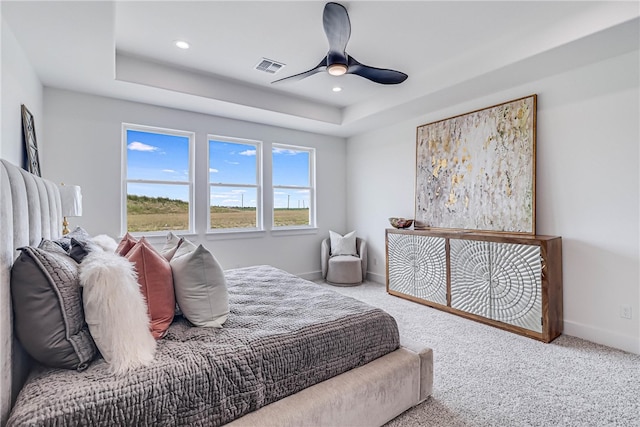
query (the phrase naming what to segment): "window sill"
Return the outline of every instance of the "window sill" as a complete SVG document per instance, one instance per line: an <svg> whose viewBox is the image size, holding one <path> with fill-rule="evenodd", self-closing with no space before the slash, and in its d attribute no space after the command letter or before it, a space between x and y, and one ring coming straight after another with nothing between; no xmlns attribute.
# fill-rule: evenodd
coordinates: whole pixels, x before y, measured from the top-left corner
<svg viewBox="0 0 640 427"><path fill-rule="evenodd" d="M208 231L205 236L207 240L219 240L242 239L259 238L264 236L266 234L265 230L260 230L254 229L246 230L238 229L234 230L230 229L224 229L226 230L212 231Z"/></svg>
<svg viewBox="0 0 640 427"><path fill-rule="evenodd" d="M275 237L283 236L300 235L307 235L318 234L319 229L316 227L279 227L271 230L271 235Z"/></svg>
<svg viewBox="0 0 640 427"><path fill-rule="evenodd" d="M229 229L225 230L213 231L208 231L206 234L206 240L224 240L243 239L260 238L264 237L268 230L257 230L253 229L249 230L236 229L238 230ZM269 230L270 234L275 237L299 235L310 235L318 233L319 229L315 227L278 227L280 228Z"/></svg>

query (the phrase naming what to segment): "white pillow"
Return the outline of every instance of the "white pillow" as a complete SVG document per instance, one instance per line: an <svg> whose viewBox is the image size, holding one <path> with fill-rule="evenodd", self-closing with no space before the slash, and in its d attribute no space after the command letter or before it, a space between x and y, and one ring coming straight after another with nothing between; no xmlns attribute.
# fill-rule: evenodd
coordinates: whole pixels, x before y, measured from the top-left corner
<svg viewBox="0 0 640 427"><path fill-rule="evenodd" d="M118 243L113 238L105 234L94 236L91 240L92 242L101 247L104 251L110 252L114 253L117 247Z"/></svg>
<svg viewBox="0 0 640 427"><path fill-rule="evenodd" d="M201 245L196 247L193 243L185 239L180 245L170 262L173 275L176 299L182 313L194 326L221 328L229 314L229 308L228 295L224 273L222 268L211 252Z"/></svg>
<svg viewBox="0 0 640 427"><path fill-rule="evenodd" d="M160 252L164 258L170 261L175 254L176 251L183 241L184 239L178 236L171 232L169 232L167 236L166 242Z"/></svg>
<svg viewBox="0 0 640 427"><path fill-rule="evenodd" d="M156 342L150 330L146 304L140 290L133 265L125 258L112 252L95 251L89 253L79 266L80 285L83 286L83 303L86 322L96 345L113 373L123 374L137 367L150 364L153 360L156 348Z"/></svg>
<svg viewBox="0 0 640 427"><path fill-rule="evenodd" d="M343 236L333 231L329 231L330 235L331 256L345 255L349 255L358 256L356 248L356 239L355 230Z"/></svg>

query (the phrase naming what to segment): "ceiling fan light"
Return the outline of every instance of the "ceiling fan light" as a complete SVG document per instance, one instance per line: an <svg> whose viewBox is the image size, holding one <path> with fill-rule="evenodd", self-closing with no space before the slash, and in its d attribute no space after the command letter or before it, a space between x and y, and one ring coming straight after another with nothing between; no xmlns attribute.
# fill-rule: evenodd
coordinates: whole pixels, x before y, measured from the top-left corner
<svg viewBox="0 0 640 427"><path fill-rule="evenodd" d="M344 75L347 71L348 67L344 64L340 64L338 63L336 64L332 64L327 67L327 70L330 75L337 76Z"/></svg>

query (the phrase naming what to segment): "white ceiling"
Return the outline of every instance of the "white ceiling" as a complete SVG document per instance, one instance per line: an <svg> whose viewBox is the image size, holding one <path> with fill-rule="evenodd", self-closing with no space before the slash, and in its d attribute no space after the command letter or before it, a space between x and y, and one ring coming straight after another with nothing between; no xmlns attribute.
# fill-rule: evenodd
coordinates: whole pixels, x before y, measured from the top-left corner
<svg viewBox="0 0 640 427"><path fill-rule="evenodd" d="M364 64L406 72L410 77L400 85L379 85L354 75L335 77L322 73L300 81L271 85L271 81L308 70L318 64L328 49L322 25L323 2L311 1L259 2L235 1L125 1L43 2L2 0L1 16L26 53L44 85L291 128L345 136L421 114L639 48L640 6L638 2L571 2L547 1L523 2L341 1L348 11L353 31L346 51ZM260 72L253 68L264 57L287 64L276 76ZM178 50L172 43L179 39L190 42L191 50ZM331 92L334 85L342 86L343 92Z"/></svg>

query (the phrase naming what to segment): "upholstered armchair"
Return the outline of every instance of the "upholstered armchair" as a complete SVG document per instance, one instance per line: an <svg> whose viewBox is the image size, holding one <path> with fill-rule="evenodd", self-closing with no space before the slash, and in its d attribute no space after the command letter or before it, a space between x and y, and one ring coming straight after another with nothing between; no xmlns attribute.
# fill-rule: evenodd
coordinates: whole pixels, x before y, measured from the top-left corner
<svg viewBox="0 0 640 427"><path fill-rule="evenodd" d="M357 256L351 255L332 255L330 239L328 238L321 242L321 256L322 276L328 283L343 286L353 286L359 284L366 279L367 265L367 251L366 242L360 238L356 238L356 246Z"/></svg>

